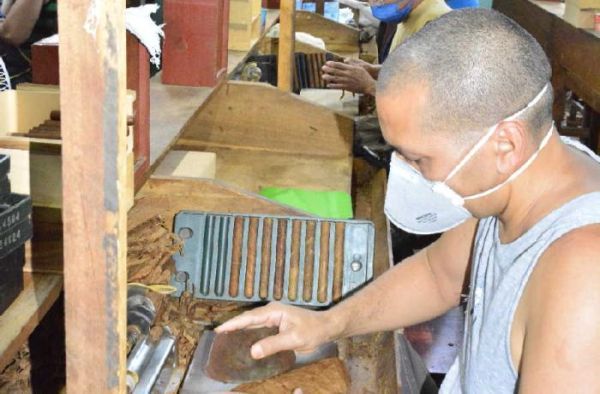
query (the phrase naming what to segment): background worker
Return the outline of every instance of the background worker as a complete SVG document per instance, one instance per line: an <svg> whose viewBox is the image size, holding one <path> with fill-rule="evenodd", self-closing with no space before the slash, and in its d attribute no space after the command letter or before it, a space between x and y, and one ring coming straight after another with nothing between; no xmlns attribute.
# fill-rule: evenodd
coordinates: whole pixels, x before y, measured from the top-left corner
<svg viewBox="0 0 600 394"><path fill-rule="evenodd" d="M56 1L40 0L5 0L0 8L5 16L0 19L0 56L5 64L13 87L19 83L31 81L31 46L34 42L57 33L58 29L56 6Z"/></svg>
<svg viewBox="0 0 600 394"><path fill-rule="evenodd" d="M381 28L389 29L389 25L397 24L397 28L392 41L389 47L379 48L380 51L392 50L409 37L421 29L429 22L452 10L446 4L444 0L369 0L374 18L375 17L385 24ZM368 94L374 96L376 83L381 65L374 65L358 59L347 59L343 62L328 61L322 68L323 78L329 88L345 90L350 92Z"/></svg>

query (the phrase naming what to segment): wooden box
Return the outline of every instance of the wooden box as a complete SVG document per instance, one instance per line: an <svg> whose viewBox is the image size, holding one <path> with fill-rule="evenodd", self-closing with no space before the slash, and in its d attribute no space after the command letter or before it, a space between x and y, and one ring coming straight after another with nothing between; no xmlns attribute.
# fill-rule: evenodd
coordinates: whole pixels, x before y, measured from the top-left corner
<svg viewBox="0 0 600 394"><path fill-rule="evenodd" d="M32 78L32 82L38 84L59 85L59 46L57 41L40 40L31 46L31 56Z"/></svg>
<svg viewBox="0 0 600 394"><path fill-rule="evenodd" d="M249 23L261 14L261 0L230 0L230 6L229 23Z"/></svg>
<svg viewBox="0 0 600 394"><path fill-rule="evenodd" d="M164 0L165 40L163 50L163 59L162 82L168 84L190 86L202 86L211 87L216 85L219 79L226 76L228 60L228 53L227 49L228 35L229 0Z"/></svg>
<svg viewBox="0 0 600 394"><path fill-rule="evenodd" d="M133 145L135 165L135 188L138 189L145 179L145 174L149 167L150 157L150 71L149 54L147 50L141 43L136 36L128 32L126 36L127 70L127 88L135 91L133 137L134 138Z"/></svg>
<svg viewBox="0 0 600 394"><path fill-rule="evenodd" d="M31 195L33 205L39 207L58 208L62 206L61 154L62 142L58 140L13 136L12 133L26 133L32 128L47 120L51 111L60 110L60 100L58 87L51 85L41 85L21 84L18 89L0 92L0 153L9 155L11 159L11 170L9 176L13 193ZM125 186L130 207L133 203L133 134L129 132L127 153L128 180ZM131 108L136 95L132 91L128 94L129 108Z"/></svg>
<svg viewBox="0 0 600 394"><path fill-rule="evenodd" d="M229 43L228 48L234 50L247 51L252 47L261 34L261 0L231 0L230 6L229 27Z"/></svg>
<svg viewBox="0 0 600 394"><path fill-rule="evenodd" d="M280 0L263 0L262 3L264 8L271 9L279 9L280 7Z"/></svg>
<svg viewBox="0 0 600 394"><path fill-rule="evenodd" d="M150 125L150 91L149 84L150 74L149 55L147 50L133 34L126 32L127 70L127 88L136 92L133 115L134 119L134 133L135 179L136 189L145 180L145 173L149 167L150 145L149 135ZM58 40L44 39L32 44L32 80L34 84L59 85L59 49Z"/></svg>

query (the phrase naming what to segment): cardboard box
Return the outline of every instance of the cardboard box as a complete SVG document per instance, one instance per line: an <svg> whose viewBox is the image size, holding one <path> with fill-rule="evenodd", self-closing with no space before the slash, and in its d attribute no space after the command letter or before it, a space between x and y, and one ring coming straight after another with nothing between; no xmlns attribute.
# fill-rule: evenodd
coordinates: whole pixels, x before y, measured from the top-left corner
<svg viewBox="0 0 600 394"><path fill-rule="evenodd" d="M13 193L31 195L33 205L38 207L57 208L62 207L62 176L61 155L62 141L58 140L13 136L12 133L26 133L32 128L47 120L51 111L60 110L60 99L58 87L53 85L43 85L21 84L18 89L0 92L0 153L9 155L11 159L11 170L9 176ZM129 209L133 204L133 133L129 129L127 144L127 176L125 189ZM128 92L128 106L131 115L136 93Z"/></svg>
<svg viewBox="0 0 600 394"><path fill-rule="evenodd" d="M229 28L229 49L241 51L246 51L250 49L258 39L260 35L260 16L257 16L254 20L247 24L245 23L230 23Z"/></svg>
<svg viewBox="0 0 600 394"><path fill-rule="evenodd" d="M565 0L565 5L567 6L571 6L580 9L600 9L600 0Z"/></svg>
<svg viewBox="0 0 600 394"><path fill-rule="evenodd" d="M569 23L578 28L587 29L594 29L594 22L595 10L582 10L571 4L565 4L565 10L564 19Z"/></svg>

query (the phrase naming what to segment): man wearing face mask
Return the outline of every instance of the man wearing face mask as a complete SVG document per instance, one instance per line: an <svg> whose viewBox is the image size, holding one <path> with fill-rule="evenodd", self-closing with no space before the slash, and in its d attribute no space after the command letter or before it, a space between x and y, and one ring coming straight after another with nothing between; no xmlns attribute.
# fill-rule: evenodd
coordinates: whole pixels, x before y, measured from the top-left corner
<svg viewBox="0 0 600 394"><path fill-rule="evenodd" d="M387 24L399 24L390 46L393 49L413 34L418 31L429 22L452 10L446 4L444 0L368 0L374 17ZM374 65L358 59L347 59L343 62L328 61L323 67L323 78L329 88L340 89L355 93L362 93L374 96L379 72L381 65ZM386 48L379 48L380 52Z"/></svg>
<svg viewBox="0 0 600 394"><path fill-rule="evenodd" d="M388 218L403 230L423 234L446 231L436 242L394 267L356 294L327 311L311 311L275 303L243 314L218 328L222 331L261 326L278 326L281 332L252 346L252 355L258 358L284 349L309 350L328 340L377 331L392 330L426 321L445 313L466 298L465 339L459 355L442 385L442 393L566 393L591 392L600 387L600 285L600 158L579 143L559 137L551 120L552 94L550 65L540 45L516 23L495 11L477 9L452 12L429 24L390 55L381 71L378 84L377 107L385 138L396 150L391 164L385 208Z"/></svg>

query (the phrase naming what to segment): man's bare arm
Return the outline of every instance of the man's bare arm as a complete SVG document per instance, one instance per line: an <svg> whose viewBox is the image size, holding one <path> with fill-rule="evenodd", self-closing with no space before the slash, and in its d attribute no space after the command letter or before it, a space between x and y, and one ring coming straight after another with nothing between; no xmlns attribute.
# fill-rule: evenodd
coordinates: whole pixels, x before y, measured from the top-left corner
<svg viewBox="0 0 600 394"><path fill-rule="evenodd" d="M353 296L328 311L318 312L276 303L247 312L223 324L217 331L226 331L267 326L272 327L279 327L279 334L262 340L253 346L252 352L255 357L263 357L284 350L308 351L327 341L358 334L395 329L428 320L443 313L459 303L464 280L468 265L476 224L474 219L445 234L432 245L394 267Z"/></svg>
<svg viewBox="0 0 600 394"><path fill-rule="evenodd" d="M39 17L44 0L17 0L11 7L8 12L4 21L0 22L0 40L14 46L19 46L25 42L30 36Z"/></svg>
<svg viewBox="0 0 600 394"><path fill-rule="evenodd" d="M391 330L412 325L429 320L442 314L459 304L470 256L477 220L472 220L446 233L432 244L394 267L360 292L332 309L330 313L343 323L342 337L362 334L370 332Z"/></svg>
<svg viewBox="0 0 600 394"><path fill-rule="evenodd" d="M519 393L583 393L596 392L600 386L600 225L577 230L556 241L543 255L532 275L524 295L527 299L525 326L525 337L519 375Z"/></svg>

